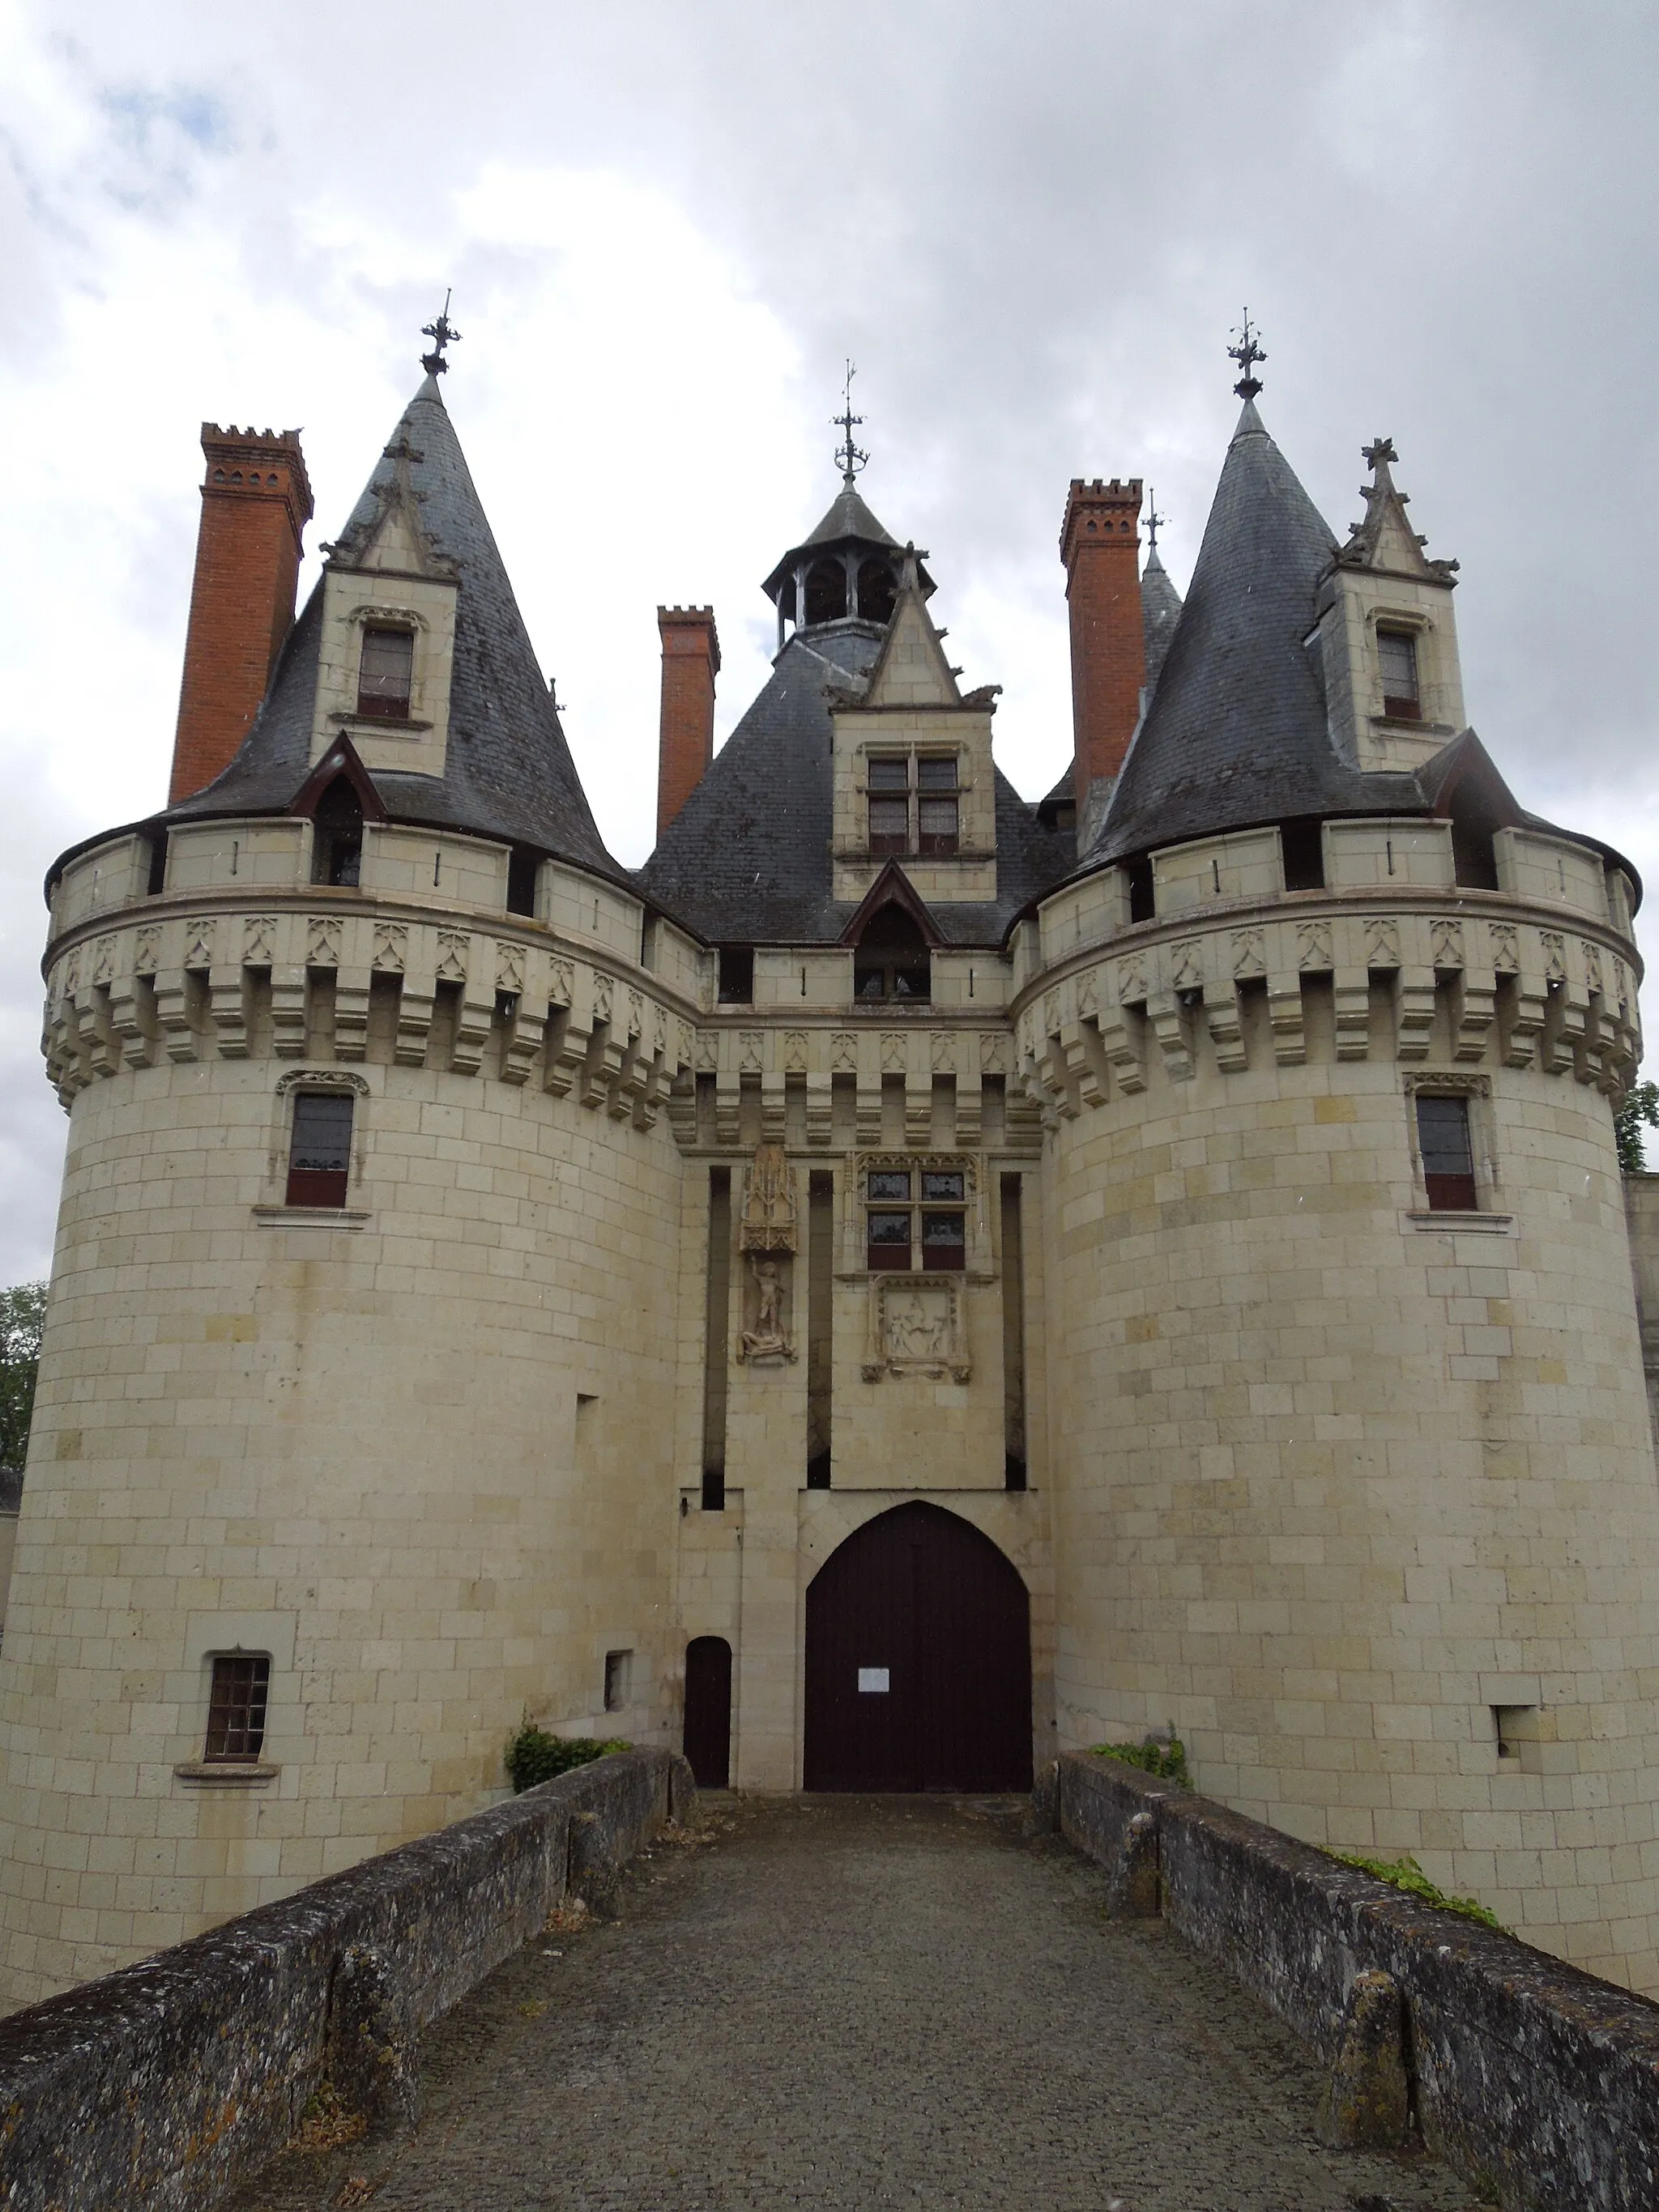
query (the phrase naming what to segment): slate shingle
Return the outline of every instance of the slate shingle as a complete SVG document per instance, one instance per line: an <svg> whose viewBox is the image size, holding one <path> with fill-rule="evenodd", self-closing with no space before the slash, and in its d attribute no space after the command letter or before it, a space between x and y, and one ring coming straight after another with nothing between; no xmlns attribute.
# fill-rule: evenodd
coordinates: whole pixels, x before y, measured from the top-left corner
<svg viewBox="0 0 1659 2212"><path fill-rule="evenodd" d="M407 409L341 536L346 544L368 533L398 465L392 453L406 445L410 486L419 500L421 526L459 572L454 660L445 775L442 779L374 770L372 779L392 819L453 828L524 845L625 880L599 836L459 443L434 378L428 375ZM166 813L168 823L229 813L285 811L307 776L321 625L323 586L319 580L284 645L266 698L236 757L213 783Z"/></svg>

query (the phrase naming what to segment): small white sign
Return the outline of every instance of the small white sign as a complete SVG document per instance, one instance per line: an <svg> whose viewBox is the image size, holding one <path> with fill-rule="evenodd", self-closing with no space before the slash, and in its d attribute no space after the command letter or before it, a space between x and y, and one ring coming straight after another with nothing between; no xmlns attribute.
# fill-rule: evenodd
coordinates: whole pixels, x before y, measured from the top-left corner
<svg viewBox="0 0 1659 2212"><path fill-rule="evenodd" d="M858 1688L860 1692L888 1693L890 1690L890 1668L884 1667L860 1667L858 1670Z"/></svg>

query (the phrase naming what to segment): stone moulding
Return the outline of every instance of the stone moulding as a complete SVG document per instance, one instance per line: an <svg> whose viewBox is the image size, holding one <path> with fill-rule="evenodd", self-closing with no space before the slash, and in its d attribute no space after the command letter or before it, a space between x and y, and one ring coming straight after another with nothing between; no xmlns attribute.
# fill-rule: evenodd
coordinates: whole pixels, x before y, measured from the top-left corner
<svg viewBox="0 0 1659 2212"><path fill-rule="evenodd" d="M685 1761L665 1750L633 1750L601 1759L414 1843L377 1856L141 1963L0 2021L0 2203L16 2212L207 2212L267 2165L292 2136L305 2103L336 2063L353 1991L371 1984L376 2016L398 2023L398 2047L385 2054L413 2095L421 2027L447 2011L539 1928L565 1895L598 1895L619 1866L672 1819L685 1819L696 1795Z"/></svg>
<svg viewBox="0 0 1659 2212"><path fill-rule="evenodd" d="M1621 1097L1641 1060L1641 1036L1630 945L1614 934L1595 939L1544 927L1547 916L1520 905L1507 917L1469 908L1455 917L1402 902L1386 914L1340 908L1319 916L1272 914L1242 927L1237 908L1218 909L1203 924L1184 912L1139 944L1068 955L1064 966L1031 977L1012 1008L1020 1082L1046 1127L1146 1089L1152 1079L1183 1084L1196 1073L1201 1040L1219 1073L1243 1073L1254 1065L1302 1066L1309 1057L1308 988L1328 989L1334 1060L1391 1058L1406 1066L1427 1060L1437 1018L1449 1024L1449 1054L1455 1061L1538 1069ZM1379 993L1387 1009L1389 1040L1373 1036L1372 1003Z"/></svg>
<svg viewBox="0 0 1659 2212"><path fill-rule="evenodd" d="M1060 1757L1051 1784L1054 1825L1073 1845L1103 1864L1120 1888L1124 1868L1147 1853L1145 1822L1153 1826L1162 1914L1185 1940L1218 1960L1331 2064L1338 2060L1349 1995L1362 1972L1389 1977L1401 1992L1413 2106L1427 2146L1510 2212L1649 2212L1659 2200L1659 2006L1583 1972L1508 1936L1425 1905L1308 1845L1201 1797L1114 1762L1075 1753Z"/></svg>
<svg viewBox="0 0 1659 2212"><path fill-rule="evenodd" d="M96 1079L161 1065L307 1056L319 988L332 998L333 1061L361 1063L371 1057L539 1089L650 1130L676 1084L690 1084L696 1033L684 1008L665 1006L640 987L620 988L606 969L546 942L493 936L487 941L442 913L377 908L314 914L310 900L277 913L244 916L226 907L110 927L104 914L95 942L83 927L53 947L42 1042L48 1073L64 1107ZM321 1084L344 1079L312 1069L303 1079ZM374 1008L380 1008L377 1049L369 1048ZM434 1062L434 1030L448 1042Z"/></svg>

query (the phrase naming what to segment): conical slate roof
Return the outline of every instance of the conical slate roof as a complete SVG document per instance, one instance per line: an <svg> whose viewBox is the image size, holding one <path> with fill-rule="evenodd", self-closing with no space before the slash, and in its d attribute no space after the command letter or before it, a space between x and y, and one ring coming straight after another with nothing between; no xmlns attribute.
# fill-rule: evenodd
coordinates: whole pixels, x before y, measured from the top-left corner
<svg viewBox="0 0 1659 2212"><path fill-rule="evenodd" d="M762 586L775 601L793 575L797 562L808 551L838 546L868 546L878 551L902 551L900 544L875 516L851 482L845 483L816 528L805 538L785 552ZM924 595L931 595L935 586L923 567L918 570Z"/></svg>
<svg viewBox="0 0 1659 2212"><path fill-rule="evenodd" d="M809 546L833 543L848 538L858 538L896 548L898 543L874 516L854 485L846 483L819 524L802 544Z"/></svg>
<svg viewBox="0 0 1659 2212"><path fill-rule="evenodd" d="M347 560L368 539L385 503L402 490L413 497L420 526L437 559L451 566L459 579L445 774L441 778L374 769L372 780L390 818L457 829L531 847L625 880L599 837L490 529L434 378L428 374L405 410L340 538L337 553ZM319 580L283 648L265 700L234 759L214 782L167 812L167 823L233 812L285 811L308 775L325 587Z"/></svg>
<svg viewBox="0 0 1659 2212"><path fill-rule="evenodd" d="M1182 600L1167 572L1154 544L1150 548L1140 580L1146 687L1149 696L1157 686L1182 608Z"/></svg>
<svg viewBox="0 0 1659 2212"><path fill-rule="evenodd" d="M1170 638L1157 685L1085 865L1091 867L1181 840L1297 817L1425 811L1417 781L1407 774L1360 773L1342 763L1331 743L1318 656L1304 644L1314 623L1316 586L1336 557L1336 540L1247 398L1229 449L1187 597Z"/></svg>

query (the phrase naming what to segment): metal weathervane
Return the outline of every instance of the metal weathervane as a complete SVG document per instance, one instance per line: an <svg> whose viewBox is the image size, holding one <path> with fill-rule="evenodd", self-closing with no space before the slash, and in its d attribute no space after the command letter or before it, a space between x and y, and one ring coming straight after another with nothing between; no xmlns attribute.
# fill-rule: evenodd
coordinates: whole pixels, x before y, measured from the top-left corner
<svg viewBox="0 0 1659 2212"><path fill-rule="evenodd" d="M434 322L422 326L422 334L434 340L433 351L422 356L422 366L430 376L446 374L448 364L444 358L446 346L460 341L462 334L451 325L448 313L452 293L451 289L447 288L444 308Z"/></svg>
<svg viewBox="0 0 1659 2212"><path fill-rule="evenodd" d="M1235 392L1243 399L1253 400L1263 387L1253 372L1255 365L1268 358L1258 343L1259 331L1252 329L1247 307L1244 312L1243 330L1233 333L1241 342L1225 350L1243 373L1234 386Z"/></svg>
<svg viewBox="0 0 1659 2212"><path fill-rule="evenodd" d="M853 411L851 405L851 383L856 370L849 357L846 364L842 414L830 419L843 430L843 443L836 449L835 459L842 473L845 485L851 489L857 474L866 464L870 456L853 442L853 429L863 422L864 418Z"/></svg>

